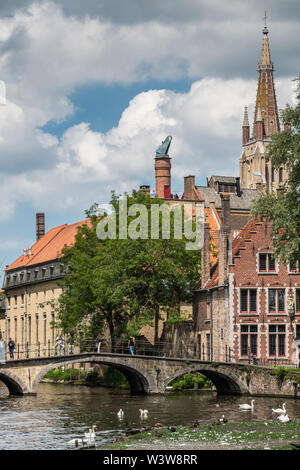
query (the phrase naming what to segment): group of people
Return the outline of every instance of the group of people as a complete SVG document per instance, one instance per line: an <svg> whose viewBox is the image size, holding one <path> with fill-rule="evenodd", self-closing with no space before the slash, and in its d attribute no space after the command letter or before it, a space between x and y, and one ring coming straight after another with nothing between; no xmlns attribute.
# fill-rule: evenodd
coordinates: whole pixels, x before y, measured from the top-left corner
<svg viewBox="0 0 300 470"><path fill-rule="evenodd" d="M1 335L0 337L0 363L5 363L6 357L5 349L6 349L5 345L5 341L3 337ZM8 346L10 359L14 359L14 355L15 343L10 337L9 343L8 341Z"/></svg>
<svg viewBox="0 0 300 470"><path fill-rule="evenodd" d="M56 339L57 354L62 356L64 349L65 345L65 341L62 335L63 334L59 334ZM4 363L6 359L5 349L6 349L4 337L0 336L0 363ZM8 347L10 359L14 359L15 342L10 338L8 343ZM134 355L135 351L135 338L132 336L129 337L128 344L129 350L131 355ZM97 351L99 354L101 350L102 340L103 342L101 333L99 333L96 338L96 343ZM74 340L72 336L68 342L69 346L69 354L74 354Z"/></svg>

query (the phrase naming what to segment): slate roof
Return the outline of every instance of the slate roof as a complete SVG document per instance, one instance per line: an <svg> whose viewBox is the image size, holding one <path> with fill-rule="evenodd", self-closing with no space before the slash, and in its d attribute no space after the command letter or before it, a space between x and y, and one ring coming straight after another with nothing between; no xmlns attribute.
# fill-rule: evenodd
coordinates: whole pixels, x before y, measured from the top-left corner
<svg viewBox="0 0 300 470"><path fill-rule="evenodd" d="M261 197L262 195L260 191L255 189L246 189L242 188L241 191L241 195L240 197L235 194L230 193L230 204L231 210L245 210L250 211L253 201ZM213 202L217 209L221 209L221 199L220 194L216 192L213 188L205 186L196 186L196 188L200 198L204 201L205 207L209 207L210 203Z"/></svg>

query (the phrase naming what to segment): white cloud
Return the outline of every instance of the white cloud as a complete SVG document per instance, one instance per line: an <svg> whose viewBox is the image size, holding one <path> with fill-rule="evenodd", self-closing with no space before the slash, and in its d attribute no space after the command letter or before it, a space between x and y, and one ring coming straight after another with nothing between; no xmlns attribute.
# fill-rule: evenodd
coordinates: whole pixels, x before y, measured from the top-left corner
<svg viewBox="0 0 300 470"><path fill-rule="evenodd" d="M38 134L44 148L51 147L56 163L51 168L39 169L16 176L9 176L0 190L5 209L2 217L11 213L18 202L25 199L47 210L55 209L59 211L81 207L84 211L93 201L106 202L112 189L119 191L129 191L143 183L152 184L154 177L154 162L155 150L167 134L174 137L170 150L174 185L182 185L183 176L192 173L199 178L215 173L236 174L239 153L241 148L240 137L244 105L250 105L250 116L256 88L256 82L239 79L228 80L214 79L203 79L192 84L189 93L177 93L166 90L150 90L137 95L123 112L119 124L105 134L92 130L87 122L68 128L60 140L47 134ZM277 85L279 100L284 105L286 99L291 97L292 81L287 79L281 79ZM9 194L9 187L15 187L13 194Z"/></svg>
<svg viewBox="0 0 300 470"><path fill-rule="evenodd" d="M44 209L64 211L72 207L87 208L92 201L108 199L111 188L123 191L154 180L154 152L164 137L171 134L174 138L171 148L174 184L181 184L182 177L188 173L204 176L214 172L236 172L238 156L240 152L240 129L244 105L254 104L256 83L254 75L260 48L256 17L250 22L248 17L239 22L239 28L233 28L228 15L221 19L210 15L180 24L177 4L177 21L159 21L159 15L151 16L151 21L142 20L136 23L120 24L100 17L68 16L59 5L51 2L35 2L26 10L18 10L10 17L0 19L0 73L7 86L7 104L0 108L0 162L2 218L11 216L17 204L26 201ZM60 139L38 129L50 121L61 122L76 112L69 96L77 87L91 83L129 83L150 79L174 80L181 77L188 77L194 80L189 92L180 94L166 90L150 90L136 96L124 111L117 126L105 134L93 130L87 121L67 129ZM291 86L287 78L281 78L276 85L279 101L288 100ZM276 29L281 34L289 29L289 37L295 35L297 24L285 23ZM197 2L191 1L189 6L195 9ZM250 69L253 78L245 79Z"/></svg>

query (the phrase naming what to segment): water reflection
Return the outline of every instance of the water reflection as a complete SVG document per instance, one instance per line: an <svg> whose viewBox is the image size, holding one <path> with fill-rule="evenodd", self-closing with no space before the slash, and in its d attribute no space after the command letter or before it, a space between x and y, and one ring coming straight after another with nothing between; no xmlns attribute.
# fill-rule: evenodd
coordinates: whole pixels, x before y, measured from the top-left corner
<svg viewBox="0 0 300 470"><path fill-rule="evenodd" d="M14 397L6 398L0 396L0 428L5 431L0 443L0 450L19 449L65 449L68 441L75 438L82 438L84 433L95 423L98 427L96 443L99 447L123 434L126 426L139 427L159 423L166 425L190 424L195 418L204 423L213 422L224 414L229 421L254 421L272 419L272 408L279 408L284 400L290 418L300 418L300 400L263 397L255 397L254 411L240 411L238 403L250 403L250 397L240 396L218 396L213 392L184 392L176 393L172 392L162 396L155 395L143 396L131 396L128 391L102 388L93 388L60 384L40 384L37 396ZM147 419L140 418L140 408L149 410L149 414ZM124 419L119 421L117 413L121 407L124 411Z"/></svg>

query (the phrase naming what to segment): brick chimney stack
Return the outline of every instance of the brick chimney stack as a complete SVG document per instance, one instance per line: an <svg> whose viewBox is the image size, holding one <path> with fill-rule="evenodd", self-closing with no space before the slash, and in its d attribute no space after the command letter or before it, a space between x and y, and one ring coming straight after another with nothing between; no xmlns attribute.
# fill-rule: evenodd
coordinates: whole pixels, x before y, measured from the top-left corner
<svg viewBox="0 0 300 470"><path fill-rule="evenodd" d="M45 214L43 213L36 213L36 241L38 241L44 234L45 236Z"/></svg>
<svg viewBox="0 0 300 470"><path fill-rule="evenodd" d="M231 231L230 230L230 194L225 193L221 193L220 195L221 199L222 213L222 218L223 230L227 232Z"/></svg>
<svg viewBox="0 0 300 470"><path fill-rule="evenodd" d="M204 239L202 251L201 266L201 287L203 288L209 279L210 277L210 228L208 223L204 223Z"/></svg>
<svg viewBox="0 0 300 470"><path fill-rule="evenodd" d="M171 191L171 158L167 156L161 157L155 157L155 178L156 192L156 196L163 199L169 199Z"/></svg>
<svg viewBox="0 0 300 470"><path fill-rule="evenodd" d="M219 264L218 262L219 270L219 286L223 286L228 278L228 263L231 262L231 245L230 222L230 195L228 194L220 193L222 208L222 226L220 231L219 240Z"/></svg>
<svg viewBox="0 0 300 470"><path fill-rule="evenodd" d="M195 180L195 176L188 176L184 177L184 199L187 200L195 200L196 198L195 191L194 193Z"/></svg>

